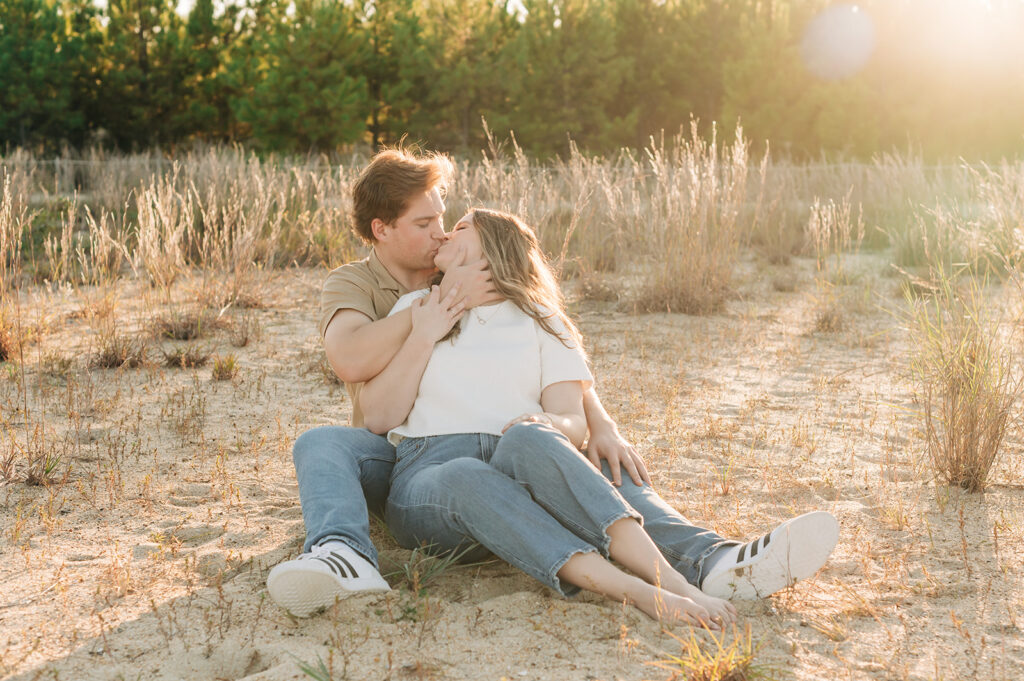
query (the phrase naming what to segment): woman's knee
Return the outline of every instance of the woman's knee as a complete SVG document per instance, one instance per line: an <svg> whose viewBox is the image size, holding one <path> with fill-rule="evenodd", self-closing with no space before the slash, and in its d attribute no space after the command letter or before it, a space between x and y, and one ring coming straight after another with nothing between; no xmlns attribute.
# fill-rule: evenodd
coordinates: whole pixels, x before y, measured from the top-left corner
<svg viewBox="0 0 1024 681"><path fill-rule="evenodd" d="M502 469L522 465L535 466L562 456L566 447L576 451L558 431L547 425L535 423L516 424L503 435L495 452L495 465Z"/></svg>
<svg viewBox="0 0 1024 681"><path fill-rule="evenodd" d="M467 485L472 485L475 481L479 481L481 475L493 471L492 467L479 459L464 457L450 460L437 466L434 474L436 483L443 485L448 488L456 491L465 490Z"/></svg>

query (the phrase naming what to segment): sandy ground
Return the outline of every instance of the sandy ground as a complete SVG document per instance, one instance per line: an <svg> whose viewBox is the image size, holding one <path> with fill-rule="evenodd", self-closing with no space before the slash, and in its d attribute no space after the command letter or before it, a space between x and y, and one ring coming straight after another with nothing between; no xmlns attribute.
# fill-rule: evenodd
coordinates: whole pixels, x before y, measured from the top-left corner
<svg viewBox="0 0 1024 681"><path fill-rule="evenodd" d="M334 679L665 679L672 673L649 664L678 654L690 630L667 631L632 608L590 597L566 601L501 562L450 569L412 593L403 568L414 556L398 547L379 524L373 532L394 592L345 600L318 617L296 621L267 599L264 580L271 566L298 553L304 532L290 453L291 441L310 426L346 422L349 406L342 388L325 381L314 311L323 270L294 270L267 277L261 339L234 349L227 324L199 341L217 353L236 353L241 370L232 381L212 381L210 368L89 369L101 291L32 291L22 296L22 317L37 338L25 347L27 398L17 369L0 364L0 457L24 447L62 453L51 485L0 482L0 676L21 679L304 679L302 665L323 663ZM885 309L900 306L898 286L879 259L863 258L861 276L841 291L843 331L814 332L818 296L807 261L779 270L748 262L726 313L708 317L625 314L613 303L575 303L606 405L649 462L657 488L692 520L739 539L757 536L779 520L814 509L831 510L841 522L841 540L830 562L815 578L764 601L739 605L757 649L754 661L779 679L1016 679L1024 676L1022 435L1015 426L987 493L971 495L937 485L930 479L906 367L907 337ZM130 282L118 285L114 312L124 331L143 336L152 319L167 312L154 292ZM190 295L187 283L174 290L181 301Z"/></svg>

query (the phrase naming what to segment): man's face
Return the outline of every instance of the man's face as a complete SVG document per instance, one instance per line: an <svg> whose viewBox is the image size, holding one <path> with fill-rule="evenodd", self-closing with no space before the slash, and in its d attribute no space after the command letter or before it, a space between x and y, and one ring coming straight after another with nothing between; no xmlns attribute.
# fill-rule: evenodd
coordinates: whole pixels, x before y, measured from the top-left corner
<svg viewBox="0 0 1024 681"><path fill-rule="evenodd" d="M410 271L430 270L434 268L434 257L446 238L443 226L443 217L445 205L437 187L411 197L405 212L389 225L374 221L377 245L391 262Z"/></svg>
<svg viewBox="0 0 1024 681"><path fill-rule="evenodd" d="M458 221L444 244L438 251L434 261L438 269L445 272L451 267L470 262L476 262L484 257L479 233L473 222L471 212Z"/></svg>

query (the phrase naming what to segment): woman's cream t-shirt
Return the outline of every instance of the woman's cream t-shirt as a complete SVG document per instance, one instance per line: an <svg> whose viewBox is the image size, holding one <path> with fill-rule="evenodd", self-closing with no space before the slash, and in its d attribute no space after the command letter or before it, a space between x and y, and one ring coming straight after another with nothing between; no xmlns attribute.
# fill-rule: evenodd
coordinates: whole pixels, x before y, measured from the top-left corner
<svg viewBox="0 0 1024 681"><path fill-rule="evenodd" d="M582 352L570 341L571 349L545 331L539 324L508 300L497 304L472 308L461 320L461 331L455 338L437 343L425 369L414 405L405 423L389 432L388 439L394 444L402 438L461 433L486 433L498 435L508 422L521 414L543 412L540 402L541 393L547 386L564 381L582 381L585 389L594 381ZM390 314L395 314L429 293L425 290L408 293L397 301ZM565 332L562 324L555 316L551 325L560 332Z"/></svg>

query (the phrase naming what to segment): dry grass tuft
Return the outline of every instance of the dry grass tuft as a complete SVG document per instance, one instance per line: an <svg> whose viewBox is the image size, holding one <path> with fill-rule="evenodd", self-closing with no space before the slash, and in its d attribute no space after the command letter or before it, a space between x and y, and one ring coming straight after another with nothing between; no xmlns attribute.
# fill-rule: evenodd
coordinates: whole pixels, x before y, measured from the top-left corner
<svg viewBox="0 0 1024 681"><path fill-rule="evenodd" d="M325 354L321 351L315 351L307 354L307 359L302 370L302 375L305 376L312 374L319 377L325 385L342 385L342 381L335 374L328 361Z"/></svg>
<svg viewBox="0 0 1024 681"><path fill-rule="evenodd" d="M983 286L972 276L968 276L960 288L950 279L940 274L938 291L927 301L912 301L910 329L917 352L911 367L924 402L923 418L928 453L936 473L945 482L973 492L984 489L989 472L997 459L1010 423L1013 404L1024 390L1024 384L1012 352L999 336L998 325L987 314Z"/></svg>
<svg viewBox="0 0 1024 681"><path fill-rule="evenodd" d="M232 345L236 347L245 347L252 342L257 342L262 338L263 328L261 323L256 314L247 310L237 319L230 325L229 339Z"/></svg>
<svg viewBox="0 0 1024 681"><path fill-rule="evenodd" d="M90 362L90 366L100 368L138 368L148 364L148 344L143 338L130 336L118 333L114 324L107 324L102 327L96 340L97 346Z"/></svg>
<svg viewBox="0 0 1024 681"><path fill-rule="evenodd" d="M165 315L157 317L151 320L149 325L154 337L174 340L187 341L196 339L201 337L209 331L220 325L219 319L209 310L188 310L184 311L173 309Z"/></svg>
<svg viewBox="0 0 1024 681"><path fill-rule="evenodd" d="M5 309L0 307L0 362L8 361L14 358L18 351L17 342L17 336L12 323Z"/></svg>
<svg viewBox="0 0 1024 681"><path fill-rule="evenodd" d="M823 303L815 310L814 319L814 331L820 333L836 333L846 329L846 321L844 313L837 300L833 299Z"/></svg>
<svg viewBox="0 0 1024 681"><path fill-rule="evenodd" d="M40 370L46 375L55 378L67 378L73 373L75 364L73 357L67 356L56 350L48 350L40 359Z"/></svg>
<svg viewBox="0 0 1024 681"><path fill-rule="evenodd" d="M667 633L680 644L681 651L677 654L666 653L664 658L646 664L672 672L667 681L750 681L772 678L770 670L763 665L755 664L754 658L757 651L752 640L751 628L748 622L741 634L734 626L730 634L724 631L717 635L712 632L706 634L711 640L711 647L698 639L693 629L689 629L689 638L683 638L671 632Z"/></svg>
<svg viewBox="0 0 1024 681"><path fill-rule="evenodd" d="M579 295L584 300L598 302L615 302L619 301L620 297L619 289L611 283L605 278L592 273L586 273L580 276L579 289Z"/></svg>
<svg viewBox="0 0 1024 681"><path fill-rule="evenodd" d="M161 350L165 366L169 368L181 368L186 369L204 366L210 358L211 354L209 350L204 346L195 343L175 347L169 350Z"/></svg>

